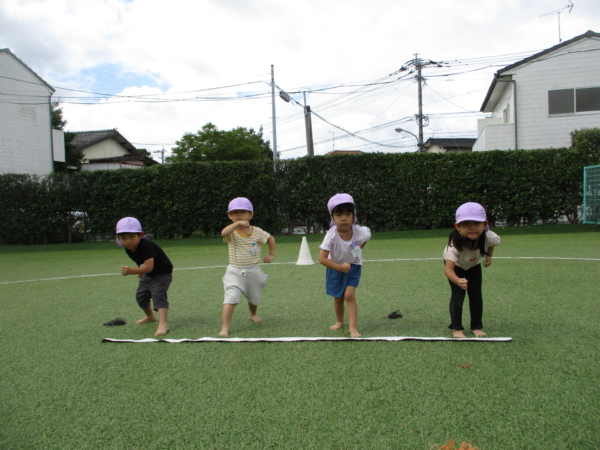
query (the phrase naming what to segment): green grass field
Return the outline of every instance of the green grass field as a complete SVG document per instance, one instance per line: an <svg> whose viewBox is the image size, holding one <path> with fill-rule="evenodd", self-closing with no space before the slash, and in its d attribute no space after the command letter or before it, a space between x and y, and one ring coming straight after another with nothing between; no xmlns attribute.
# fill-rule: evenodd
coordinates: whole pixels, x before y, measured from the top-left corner
<svg viewBox="0 0 600 450"><path fill-rule="evenodd" d="M137 339L152 337L157 324L134 324L143 314L133 299L138 278L118 276L119 266L131 264L124 251L111 242L47 246L0 246L1 345L4 357L0 366L0 449L395 449L428 450L435 444L467 442L482 449L600 449L600 333L599 329L600 227L555 225L529 228L495 228L504 240L495 252L492 266L484 270L484 326L490 337L512 337L513 342L417 341L383 342L356 341L273 343L102 343L102 338ZM364 336L450 336L448 306L450 290L443 273L441 256L449 230L377 233L364 250L365 265L358 293L359 329ZM327 328L334 322L333 301L324 294L324 269L321 265L295 266L302 238L295 236L279 236L275 264L262 266L269 279L259 310L263 323L249 322L245 303L236 308L230 337L349 336L347 327L335 333ZM159 241L177 268L170 291L169 338L218 337L222 300L222 279L227 261L226 245L218 239ZM315 261L322 236L307 236ZM102 324L117 317L126 318L128 325L110 328ZM386 318L393 310L402 310L403 319Z"/></svg>

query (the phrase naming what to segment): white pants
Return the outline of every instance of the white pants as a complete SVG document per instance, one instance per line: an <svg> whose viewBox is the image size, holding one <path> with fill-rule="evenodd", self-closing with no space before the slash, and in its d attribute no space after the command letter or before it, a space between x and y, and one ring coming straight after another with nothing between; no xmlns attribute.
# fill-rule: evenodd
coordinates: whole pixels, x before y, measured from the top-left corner
<svg viewBox="0 0 600 450"><path fill-rule="evenodd" d="M229 265L223 278L224 289L225 293L224 298L224 304L239 304L242 293L250 303L257 306L260 302L261 295L267 283L268 275L264 274L258 265L240 267L238 266Z"/></svg>

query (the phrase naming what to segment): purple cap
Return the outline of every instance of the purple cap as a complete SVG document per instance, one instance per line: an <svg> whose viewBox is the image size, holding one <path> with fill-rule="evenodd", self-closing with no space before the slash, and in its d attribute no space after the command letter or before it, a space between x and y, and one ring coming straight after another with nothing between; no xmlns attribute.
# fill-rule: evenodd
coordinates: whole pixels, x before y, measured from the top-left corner
<svg viewBox="0 0 600 450"><path fill-rule="evenodd" d="M139 233L143 232L142 227L138 219L131 217L126 217L119 220L116 226L116 234L125 233ZM117 235L116 243L121 247L122 247L120 240ZM143 238L147 238L144 235Z"/></svg>
<svg viewBox="0 0 600 450"><path fill-rule="evenodd" d="M466 221L485 222L487 219L486 211L481 204L473 202L469 202L460 206L456 211L456 223L460 223Z"/></svg>
<svg viewBox="0 0 600 450"><path fill-rule="evenodd" d="M346 193L338 193L329 199L327 206L331 216L334 208L339 205L343 204L348 203L355 205L354 201L351 195ZM355 211L353 223L357 223L357 216ZM334 226L333 219L330 223L330 227Z"/></svg>
<svg viewBox="0 0 600 450"><path fill-rule="evenodd" d="M244 210L248 211L253 212L253 206L251 202L246 198L242 197L239 197L234 199L229 203L227 212L229 213L230 212L236 210Z"/></svg>

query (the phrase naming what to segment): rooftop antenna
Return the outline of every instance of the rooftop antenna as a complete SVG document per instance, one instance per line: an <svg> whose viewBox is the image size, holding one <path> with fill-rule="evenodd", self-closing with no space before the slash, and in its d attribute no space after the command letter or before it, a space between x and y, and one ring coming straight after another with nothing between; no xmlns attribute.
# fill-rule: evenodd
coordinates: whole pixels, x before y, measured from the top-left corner
<svg viewBox="0 0 600 450"><path fill-rule="evenodd" d="M568 13L570 13L574 6L571 0L567 0L569 1L569 5L566 6L557 10L547 13L538 17L543 17L549 15L556 14L558 18L558 24L559 40L559 44L562 43L560 25L560 13L568 9Z"/></svg>

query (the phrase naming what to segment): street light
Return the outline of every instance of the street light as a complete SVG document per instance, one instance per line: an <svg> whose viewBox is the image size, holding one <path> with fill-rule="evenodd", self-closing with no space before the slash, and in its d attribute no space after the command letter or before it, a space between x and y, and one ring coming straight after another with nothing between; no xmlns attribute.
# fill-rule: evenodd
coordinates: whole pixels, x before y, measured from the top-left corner
<svg viewBox="0 0 600 450"><path fill-rule="evenodd" d="M417 136L413 133L407 130L400 128L395 128L395 130L398 134L399 133L405 132L411 134L417 140L418 152L422 152L422 144Z"/></svg>

